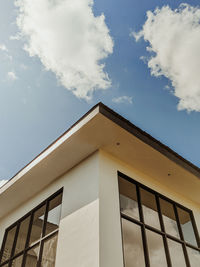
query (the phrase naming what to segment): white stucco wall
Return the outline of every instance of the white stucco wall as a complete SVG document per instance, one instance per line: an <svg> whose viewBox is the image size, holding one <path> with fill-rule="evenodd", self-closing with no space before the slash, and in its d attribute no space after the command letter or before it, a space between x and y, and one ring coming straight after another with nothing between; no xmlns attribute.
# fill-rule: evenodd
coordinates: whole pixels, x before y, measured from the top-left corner
<svg viewBox="0 0 200 267"><path fill-rule="evenodd" d="M99 257L99 207L98 190L99 186L98 175L98 154L96 153L66 174L61 178L65 181L64 186L64 194L62 213L60 225L58 244L57 250L56 267L62 267L66 266L71 267L98 267Z"/></svg>
<svg viewBox="0 0 200 267"><path fill-rule="evenodd" d="M0 244L2 241L5 229L47 198L62 187L64 188L59 232L56 262L56 267L63 267L67 265L69 267L93 267L98 266L99 258L99 216L98 218L99 210L98 189L99 185L98 176L98 154L96 153L86 159L63 176L57 179L45 189L40 192L0 221ZM22 190L26 190L24 187Z"/></svg>
<svg viewBox="0 0 200 267"><path fill-rule="evenodd" d="M144 175L141 170L139 171L135 169L121 161L113 157L109 154L103 151L100 151L99 159L100 169L100 216L100 267L122 267L123 265L122 243L121 240L121 230L119 208L119 200L118 189L117 172L119 171L147 186L162 194L175 201L192 210L194 214L195 219L199 233L200 233L200 207L196 203L192 202L179 192L175 192L173 191L163 184L161 184L157 181L151 177Z"/></svg>
<svg viewBox="0 0 200 267"><path fill-rule="evenodd" d="M64 188L63 195L63 200L57 250L56 267L123 267L123 260L119 206L117 170L129 176L151 188L193 210L199 232L200 232L200 207L196 204L190 201L180 192L174 192L166 186L162 184L150 177L143 174L142 170L138 171L125 163L113 157L102 150L92 155L86 159L62 176L58 178L46 188L30 199L0 221L0 242L1 244L5 229L32 209L52 194L62 187ZM42 179L41 176L35 179Z"/></svg>

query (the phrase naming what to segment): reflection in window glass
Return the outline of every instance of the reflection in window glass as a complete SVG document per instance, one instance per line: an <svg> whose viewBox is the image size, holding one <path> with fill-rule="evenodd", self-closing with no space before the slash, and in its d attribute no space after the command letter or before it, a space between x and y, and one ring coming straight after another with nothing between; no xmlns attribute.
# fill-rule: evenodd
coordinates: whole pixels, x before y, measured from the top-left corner
<svg viewBox="0 0 200 267"><path fill-rule="evenodd" d="M16 230L16 226L14 227L10 230L8 232L6 239L6 241L3 253L1 263L2 261L2 263L10 258L12 250L15 234Z"/></svg>
<svg viewBox="0 0 200 267"><path fill-rule="evenodd" d="M54 267L55 263L55 259L57 242L57 237L61 212L62 190L60 190L51 196L38 206L16 222L13 227L8 228L5 232L3 244L1 252L1 260L0 267L23 267L41 267L41 263L45 267Z"/></svg>
<svg viewBox="0 0 200 267"><path fill-rule="evenodd" d="M46 227L46 233L44 234L48 234L53 231L57 229L59 225L60 218L61 212L61 208L62 196L60 193L58 196L53 199L49 202L49 208L47 220Z"/></svg>
<svg viewBox="0 0 200 267"><path fill-rule="evenodd" d="M190 215L189 212L186 211L180 208L176 209L178 210L179 219L181 224L182 229L185 241L192 244L193 245L197 246L197 244L193 228L191 221Z"/></svg>
<svg viewBox="0 0 200 267"><path fill-rule="evenodd" d="M182 245L180 243L173 241L170 239L168 239L168 244L170 255L172 266L173 267L186 267L185 259L184 257Z"/></svg>
<svg viewBox="0 0 200 267"><path fill-rule="evenodd" d="M18 234L16 246L15 250L15 254L19 253L20 251L24 250L27 236L29 225L30 220L30 216L29 216L20 223L19 233Z"/></svg>
<svg viewBox="0 0 200 267"><path fill-rule="evenodd" d="M54 267L55 265L56 250L57 244L57 235L54 235L54 236L48 239L44 242L43 250L42 259L41 267Z"/></svg>
<svg viewBox="0 0 200 267"><path fill-rule="evenodd" d="M166 233L170 234L171 235L179 238L179 233L177 224L174 211L173 205L167 201L160 199L160 203L162 214L163 219Z"/></svg>
<svg viewBox="0 0 200 267"><path fill-rule="evenodd" d="M127 215L138 220L139 220L139 215L137 199L136 190L136 186L133 184L122 178L119 178L120 199L120 204L121 212L122 212Z"/></svg>
<svg viewBox="0 0 200 267"><path fill-rule="evenodd" d="M140 190L141 194L141 199L143 211L144 219L145 224L147 224L154 227L158 229L160 229L160 224L158 215L156 202L155 197L153 194L143 189Z"/></svg>
<svg viewBox="0 0 200 267"><path fill-rule="evenodd" d="M168 199L156 192L121 174L119 177L120 207L120 211L122 223L123 241L125 267L145 266L145 262L144 255L148 261L151 267L167 267L168 263L172 267L184 267L188 266L193 267L200 267L200 255L197 243L198 233L195 237L196 233L193 224L192 211L189 210L172 201ZM143 210L144 220L139 220L139 211ZM136 188L140 193L140 201L137 201ZM157 210L157 197L161 207ZM193 245L193 249L189 248L189 243ZM161 230L160 219L163 226ZM187 258L186 251L187 248L188 256ZM129 216L129 220L127 220L127 215ZM145 249L145 254L143 248L143 244ZM181 230L182 228L183 236Z"/></svg>
<svg viewBox="0 0 200 267"><path fill-rule="evenodd" d="M39 245L36 246L29 250L28 251L26 255L26 258L25 267L37 267L37 261L39 249Z"/></svg>
<svg viewBox="0 0 200 267"><path fill-rule="evenodd" d="M145 266L144 254L143 249L142 238L141 231L141 227L134 223L130 222L126 219L122 219L122 223L123 241L124 255L125 263L125 267L141 267Z"/></svg>
<svg viewBox="0 0 200 267"><path fill-rule="evenodd" d="M147 239L150 262L150 265L154 267L161 267L159 266L165 267L165 266L167 267L167 263L165 254L163 240L162 236L154 232L147 230L146 231Z"/></svg>
<svg viewBox="0 0 200 267"><path fill-rule="evenodd" d="M11 266L14 267L21 267L23 258L23 256L24 255L20 256L14 259L12 262Z"/></svg>
<svg viewBox="0 0 200 267"><path fill-rule="evenodd" d="M44 216L46 205L43 205L42 207L34 212L33 224L32 225L31 234L29 244L31 244L39 239L40 239L42 231L43 222L44 220Z"/></svg>
<svg viewBox="0 0 200 267"><path fill-rule="evenodd" d="M188 254L190 262L191 267L199 267L200 265L200 252L196 250L192 249L188 247L187 248Z"/></svg>

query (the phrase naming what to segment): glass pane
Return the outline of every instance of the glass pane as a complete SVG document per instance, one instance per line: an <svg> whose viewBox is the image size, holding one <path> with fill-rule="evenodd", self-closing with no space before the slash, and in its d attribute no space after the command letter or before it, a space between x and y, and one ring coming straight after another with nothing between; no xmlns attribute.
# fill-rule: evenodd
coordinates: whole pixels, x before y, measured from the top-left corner
<svg viewBox="0 0 200 267"><path fill-rule="evenodd" d="M141 195L141 199L143 211L144 219L145 224L147 224L156 228L160 229L160 224L157 209L156 201L155 196L151 193L143 189L140 189Z"/></svg>
<svg viewBox="0 0 200 267"><path fill-rule="evenodd" d="M189 212L186 211L180 208L177 208L180 222L181 224L182 229L185 241L194 245L197 246L197 244L193 228L191 221L190 215Z"/></svg>
<svg viewBox="0 0 200 267"><path fill-rule="evenodd" d="M188 247L187 248L188 254L191 267L199 267L200 265L200 252L196 250L192 249Z"/></svg>
<svg viewBox="0 0 200 267"><path fill-rule="evenodd" d="M128 181L120 177L119 178L119 183L120 201L120 206L121 212L125 214L138 220L139 220L139 215L137 199L136 190L136 186Z"/></svg>
<svg viewBox="0 0 200 267"><path fill-rule="evenodd" d="M23 258L23 255L22 255L18 257L13 260L11 266L14 267L21 267Z"/></svg>
<svg viewBox="0 0 200 267"><path fill-rule="evenodd" d="M44 242L43 252L42 257L41 267L54 267L55 265L56 252L57 244L57 235L54 235L54 236L50 238L45 241Z"/></svg>
<svg viewBox="0 0 200 267"><path fill-rule="evenodd" d="M29 244L31 244L39 239L40 239L42 231L43 224L44 218L44 216L46 205L43 205L42 207L34 212L34 217L32 226L30 239Z"/></svg>
<svg viewBox="0 0 200 267"><path fill-rule="evenodd" d="M167 233L178 238L180 238L177 224L174 211L173 205L167 201L160 199L161 212L162 212L163 219L166 233Z"/></svg>
<svg viewBox="0 0 200 267"><path fill-rule="evenodd" d="M39 250L39 246L40 245L36 246L29 250L26 255L26 260L25 267L37 267L37 259Z"/></svg>
<svg viewBox="0 0 200 267"><path fill-rule="evenodd" d="M172 266L172 267L176 267L180 266L182 267L186 267L185 257L184 257L182 245L180 243L173 241L170 239L168 239L168 244L170 255Z"/></svg>
<svg viewBox="0 0 200 267"><path fill-rule="evenodd" d="M47 234L53 231L58 228L60 220L61 211L62 195L63 194L59 194L58 196L53 199L49 202L49 209L47 221L46 228L46 233L44 234Z"/></svg>
<svg viewBox="0 0 200 267"><path fill-rule="evenodd" d="M167 267L166 255L165 254L164 245L162 236L151 231L147 230L146 231L148 247L149 254L150 264L152 267Z"/></svg>
<svg viewBox="0 0 200 267"><path fill-rule="evenodd" d="M3 249L2 261L1 261L2 263L10 258L11 253L13 245L16 229L16 226L14 227L10 230L8 232L5 245L4 250Z"/></svg>
<svg viewBox="0 0 200 267"><path fill-rule="evenodd" d="M144 267L145 265L144 255L143 246L142 240L141 227L136 224L129 221L125 219L122 219L122 230L124 255L125 263L125 267Z"/></svg>
<svg viewBox="0 0 200 267"><path fill-rule="evenodd" d="M19 253L20 251L24 250L27 237L28 229L30 220L30 216L29 216L20 223L19 233L18 235L17 242L15 250L15 254Z"/></svg>

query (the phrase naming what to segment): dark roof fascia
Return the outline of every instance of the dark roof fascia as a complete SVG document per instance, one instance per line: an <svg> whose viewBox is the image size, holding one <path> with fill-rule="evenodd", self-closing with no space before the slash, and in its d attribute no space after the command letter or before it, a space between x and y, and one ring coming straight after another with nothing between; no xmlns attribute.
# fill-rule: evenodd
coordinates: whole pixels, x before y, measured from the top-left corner
<svg viewBox="0 0 200 267"><path fill-rule="evenodd" d="M101 103L98 103L94 106L87 112L82 116L64 132L57 138L44 149L36 156L22 168L15 174L4 184L0 188L2 187L17 176L17 175L27 167L38 158L53 145L58 141L65 135L81 121L86 117L94 110L99 107L99 104ZM102 102L101 104L103 105Z"/></svg>
<svg viewBox="0 0 200 267"><path fill-rule="evenodd" d="M101 102L97 105L99 105L99 112L106 117L127 131L135 136L142 141L158 151L165 156L191 173L200 178L200 168L193 164L189 161L184 158L170 148L159 141L144 131L139 128L123 117L102 103Z"/></svg>
<svg viewBox="0 0 200 267"><path fill-rule="evenodd" d="M99 102L94 106L77 121L61 135L53 142L27 164L14 175L9 181L16 177L18 174L34 161L42 154L47 150L66 134L81 121L94 110L99 107L99 113L100 113L121 127L127 131L135 136L142 141L158 151L164 155L168 158L184 168L199 178L200 178L200 168L190 162L165 145L147 133L136 126L101 102ZM6 183L2 186L3 187Z"/></svg>

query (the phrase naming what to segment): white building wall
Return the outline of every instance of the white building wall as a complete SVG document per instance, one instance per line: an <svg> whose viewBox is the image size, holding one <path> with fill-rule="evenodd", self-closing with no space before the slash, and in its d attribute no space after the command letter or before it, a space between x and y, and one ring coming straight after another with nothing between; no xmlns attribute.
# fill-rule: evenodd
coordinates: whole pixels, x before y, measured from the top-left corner
<svg viewBox="0 0 200 267"><path fill-rule="evenodd" d="M65 180L63 196L64 194L62 213L59 232L57 254L56 263L56 267L62 267L66 266L71 267L99 267L99 207L98 190L99 186L98 175L98 154L96 153L74 168L61 179Z"/></svg>
<svg viewBox="0 0 200 267"><path fill-rule="evenodd" d="M62 187L64 188L62 205L60 226L58 238L58 244L56 262L56 267L62 267L66 266L71 267L98 267L99 261L99 216L98 218L99 210L98 189L99 185L98 176L98 153L95 153L76 166L63 176L57 179L45 189L40 192L15 210L0 221L0 243L1 243L4 235L5 229L15 222L50 196ZM35 179L43 179L39 177ZM26 190L24 187L22 190Z"/></svg>
<svg viewBox="0 0 200 267"><path fill-rule="evenodd" d="M90 156L65 174L57 179L45 189L40 192L0 221L0 242L1 244L5 229L62 187L64 187L60 227L58 239L58 243L56 263L56 267L123 267L123 259L120 218L117 171L119 171L129 176L179 203L193 210L199 232L200 232L200 207L196 204L189 200L179 192L174 192L166 186L162 184L150 177L143 174L142 170L139 171L113 157L102 150ZM35 179L42 179L41 176Z"/></svg>
<svg viewBox="0 0 200 267"><path fill-rule="evenodd" d="M100 151L100 199L100 260L100 267L122 267L123 265L122 240L121 242L121 230L119 208L119 198L118 187L117 172L119 171L147 186L162 194L175 201L192 210L194 214L195 219L199 233L200 233L200 206L186 198L181 192L175 192L173 191L163 184L161 184L157 181L151 177L144 175L141 170L139 171L135 169L121 161L113 157L109 154L103 151Z"/></svg>

